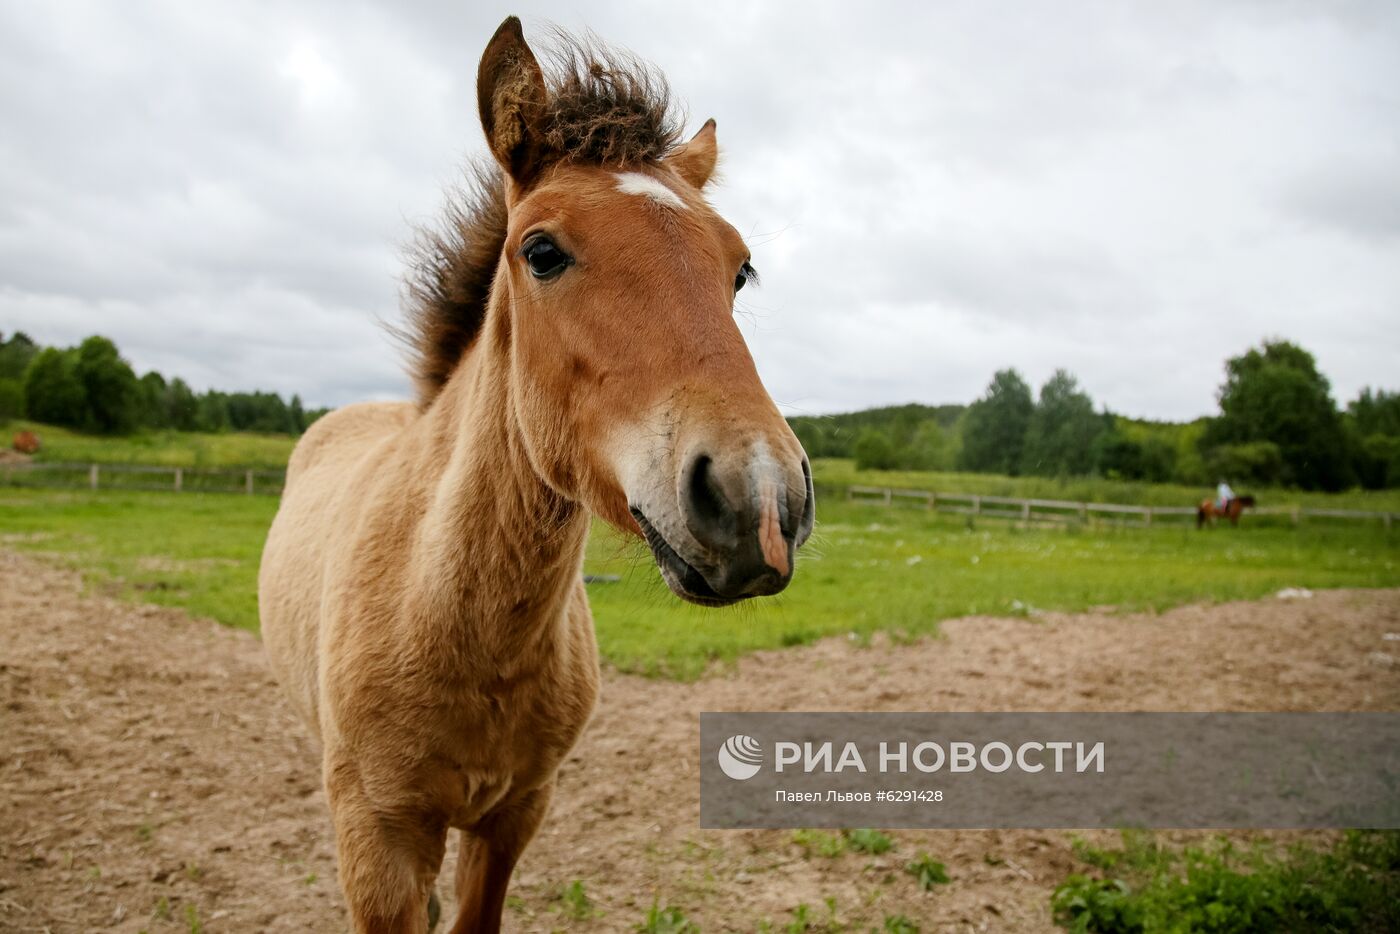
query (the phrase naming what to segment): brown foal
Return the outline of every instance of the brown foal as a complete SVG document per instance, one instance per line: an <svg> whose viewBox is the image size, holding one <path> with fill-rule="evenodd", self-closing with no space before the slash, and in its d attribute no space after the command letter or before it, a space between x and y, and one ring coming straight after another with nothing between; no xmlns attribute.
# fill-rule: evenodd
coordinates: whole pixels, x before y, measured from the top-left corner
<svg viewBox="0 0 1400 934"><path fill-rule="evenodd" d="M477 72L480 117L495 165L481 169L440 230L423 236L409 295L419 396L416 404L356 404L314 423L292 454L284 496L264 552L260 580L260 615L271 666L322 746L323 776L336 833L340 879L357 932L422 932L428 929L429 904L450 827L461 831L456 932L497 931L512 868L546 813L557 769L589 720L600 681L595 636L580 569L592 514L647 540L665 583L681 598L703 605L722 605L783 590L812 525L814 504L807 458L763 387L732 315L735 293L755 276L745 242L702 196L717 161L713 120L682 146L663 78L628 57L566 40L547 75L510 17L490 40Z"/></svg>

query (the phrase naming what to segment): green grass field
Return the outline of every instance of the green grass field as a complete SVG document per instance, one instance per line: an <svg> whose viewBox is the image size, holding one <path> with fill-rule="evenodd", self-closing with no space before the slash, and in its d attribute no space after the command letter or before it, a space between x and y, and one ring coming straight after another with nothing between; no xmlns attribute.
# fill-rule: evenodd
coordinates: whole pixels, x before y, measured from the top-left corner
<svg viewBox="0 0 1400 934"><path fill-rule="evenodd" d="M817 533L799 558L797 576L789 590L775 599L716 611L684 605L666 590L645 550L599 527L590 541L586 572L621 575L620 582L589 585L602 653L622 670L689 678L713 664L752 650L798 644L833 634L863 639L878 630L911 637L936 632L939 620L970 614L1021 614L1109 605L1126 610L1157 609L1185 602L1259 597L1291 585L1315 588L1400 586L1400 535L1375 524L1307 522L1301 528L1256 522L1202 533L1185 524L1146 529L1111 527L1021 529L1010 523L984 519L971 526L961 518L829 499L819 503ZM0 546L38 553L83 571L90 585L148 602L181 607L244 628L257 629L256 580L261 544L277 506L276 498L233 495L0 489Z"/></svg>

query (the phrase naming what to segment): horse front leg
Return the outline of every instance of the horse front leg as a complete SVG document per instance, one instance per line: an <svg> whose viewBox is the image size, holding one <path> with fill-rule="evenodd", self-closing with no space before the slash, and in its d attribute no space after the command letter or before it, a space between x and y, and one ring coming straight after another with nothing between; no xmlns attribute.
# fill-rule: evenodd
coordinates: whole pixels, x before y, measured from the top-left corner
<svg viewBox="0 0 1400 934"><path fill-rule="evenodd" d="M462 831L456 876L456 887L459 909L451 934L499 934L507 889L516 862L543 820L552 792L552 784L531 792L492 815L473 831Z"/></svg>
<svg viewBox="0 0 1400 934"><path fill-rule="evenodd" d="M336 835L338 874L356 934L425 934L429 929L429 903L445 851L446 824L410 806L399 808L381 801L372 801L365 793L356 765L342 761L339 766L328 760L326 787Z"/></svg>

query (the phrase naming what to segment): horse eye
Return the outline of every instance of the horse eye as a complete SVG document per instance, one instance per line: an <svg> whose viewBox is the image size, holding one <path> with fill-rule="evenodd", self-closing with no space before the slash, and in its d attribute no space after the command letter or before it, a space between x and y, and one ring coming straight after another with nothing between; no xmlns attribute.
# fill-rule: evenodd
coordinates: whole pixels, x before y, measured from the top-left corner
<svg viewBox="0 0 1400 934"><path fill-rule="evenodd" d="M752 265L746 261L743 264L735 280L735 291L736 293L744 287L748 281L758 281L758 274Z"/></svg>
<svg viewBox="0 0 1400 934"><path fill-rule="evenodd" d="M548 236L539 236L527 243L522 252L533 275L540 280L554 278L572 263L572 258L561 250Z"/></svg>

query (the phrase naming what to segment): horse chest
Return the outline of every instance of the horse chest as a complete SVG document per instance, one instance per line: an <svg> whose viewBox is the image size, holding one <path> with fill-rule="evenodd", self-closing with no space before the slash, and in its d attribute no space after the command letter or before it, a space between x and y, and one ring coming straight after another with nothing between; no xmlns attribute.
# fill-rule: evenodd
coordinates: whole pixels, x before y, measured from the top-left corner
<svg viewBox="0 0 1400 934"><path fill-rule="evenodd" d="M443 721L436 742L440 751L431 759L440 766L428 784L438 789L450 824L468 828L495 809L550 782L587 723L588 715L578 704L542 704L537 696L523 701L519 688L497 693L477 692L471 703Z"/></svg>

